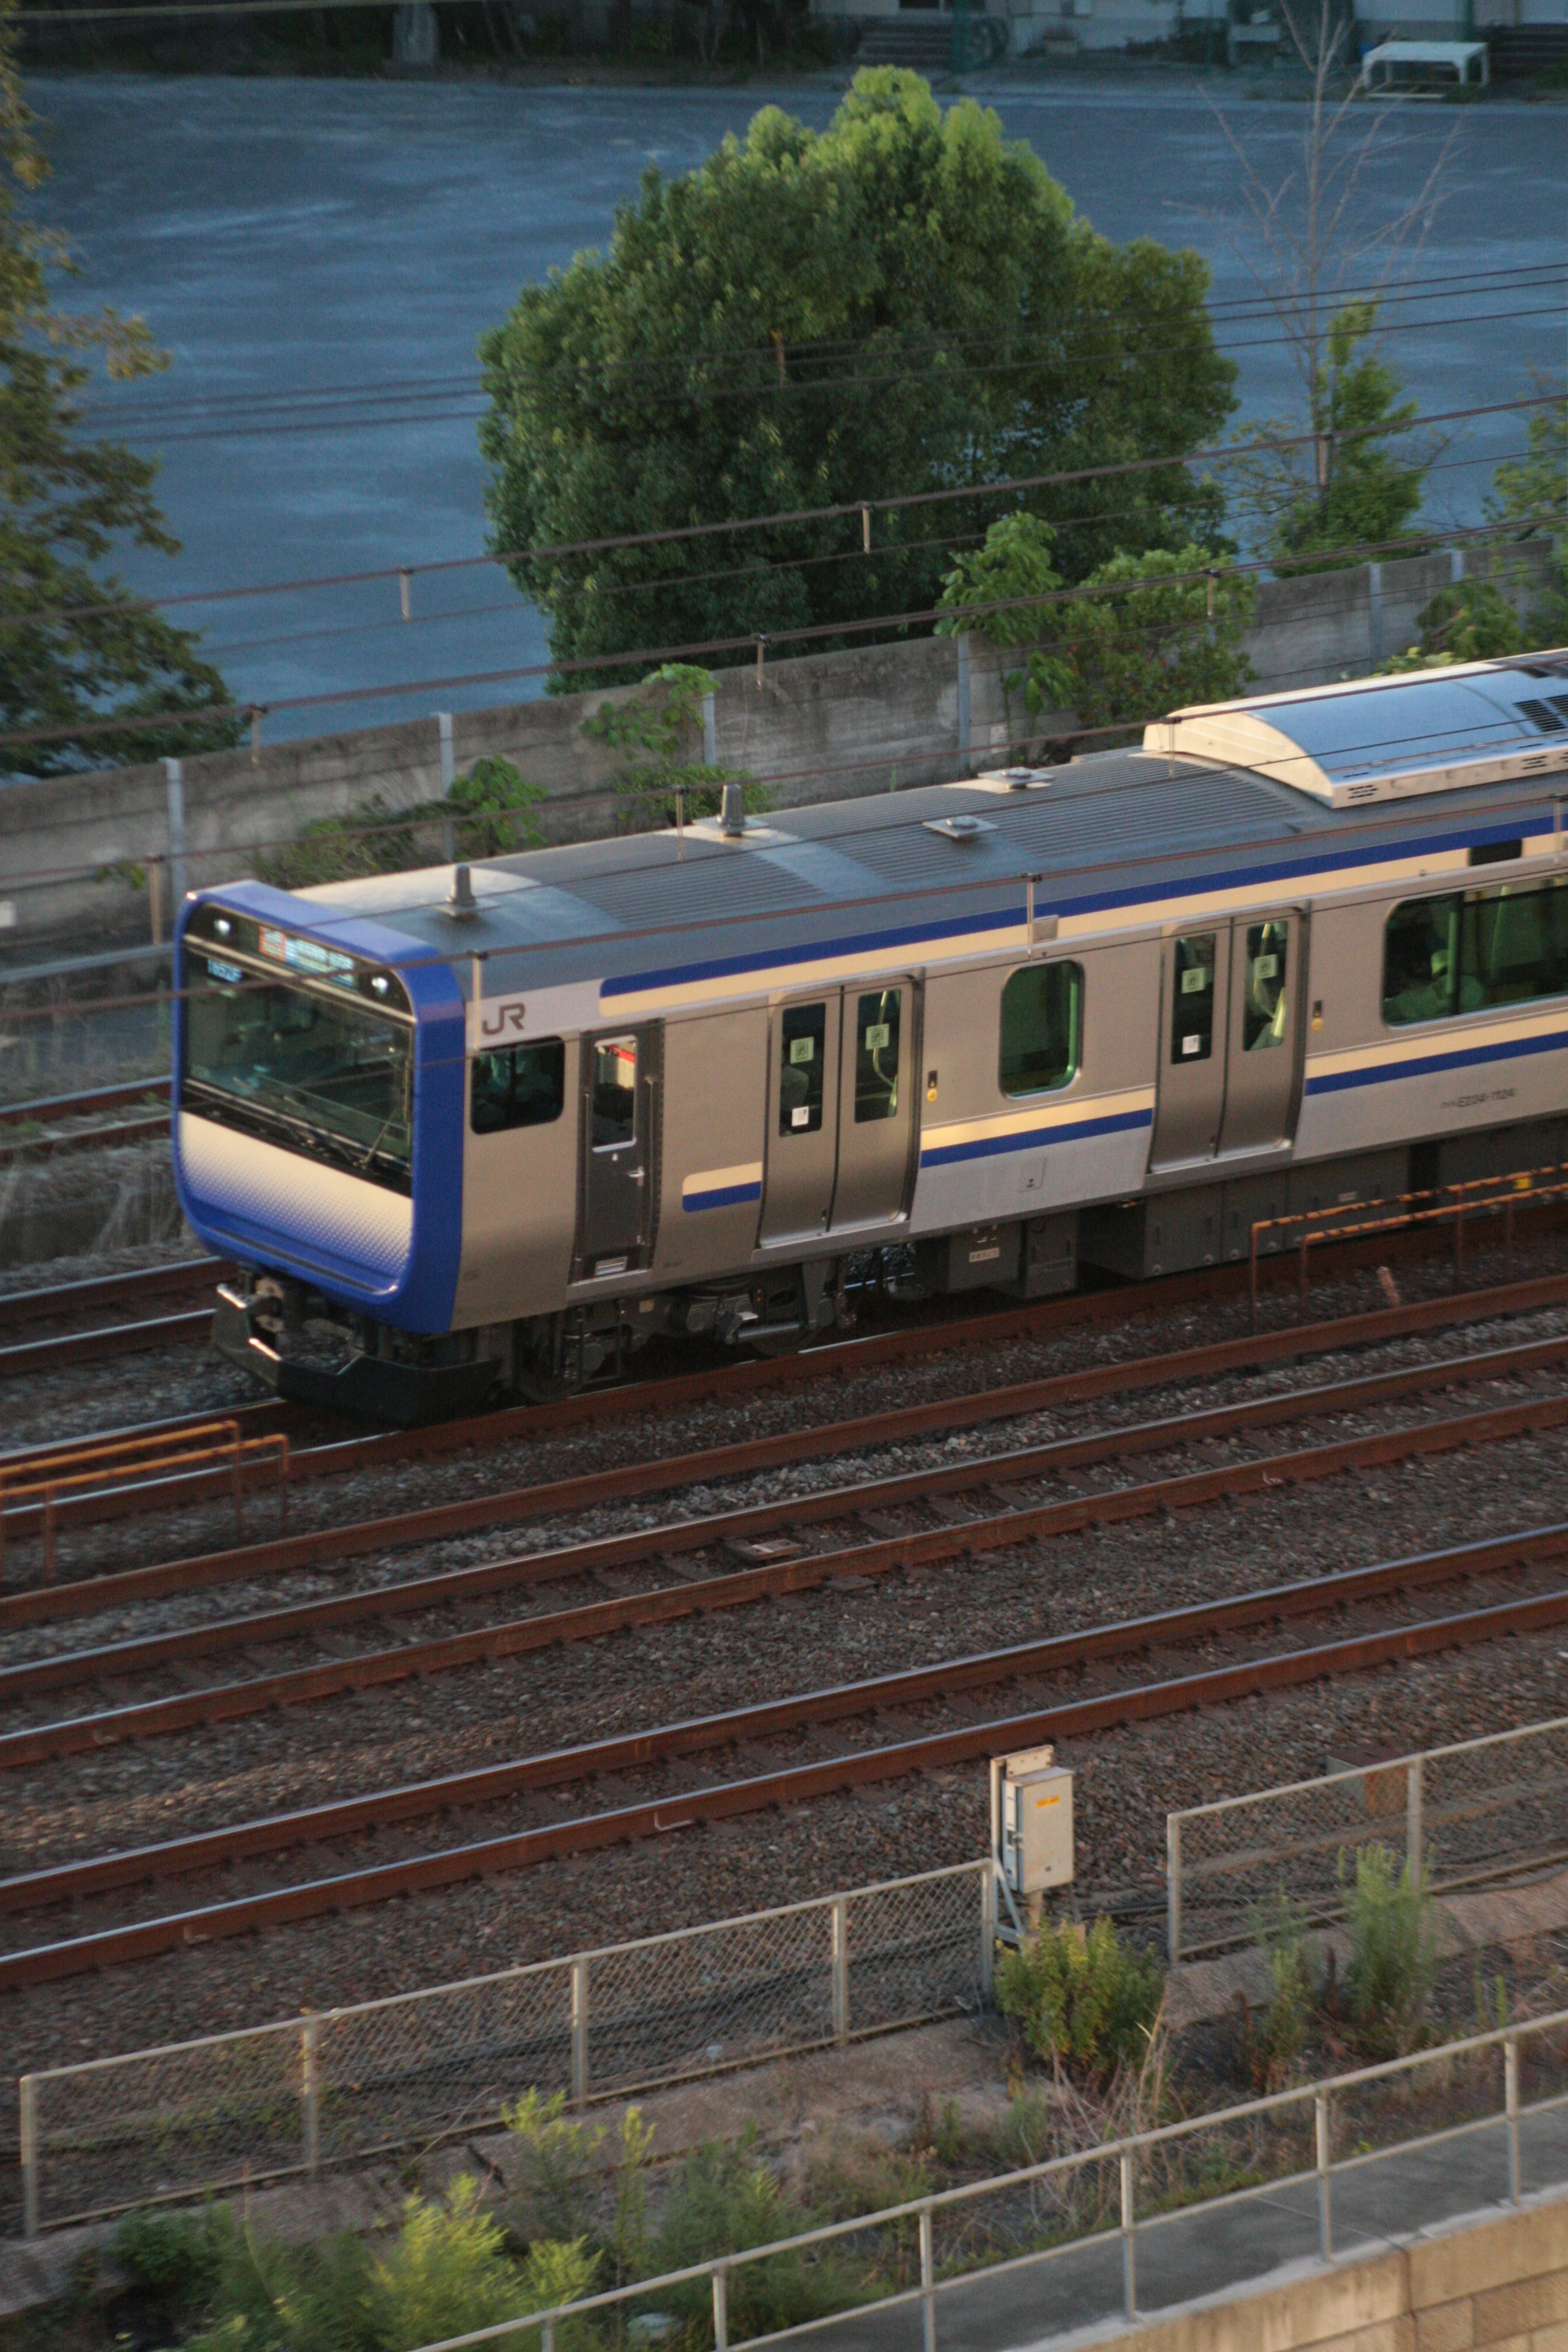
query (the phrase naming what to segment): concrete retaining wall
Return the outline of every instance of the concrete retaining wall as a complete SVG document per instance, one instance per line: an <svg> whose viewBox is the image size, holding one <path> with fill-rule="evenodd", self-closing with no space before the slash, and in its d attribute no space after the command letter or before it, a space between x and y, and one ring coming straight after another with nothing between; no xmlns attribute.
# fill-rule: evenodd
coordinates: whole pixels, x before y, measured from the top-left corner
<svg viewBox="0 0 1568 2352"><path fill-rule="evenodd" d="M1245 2295L1142 2324L1136 2334L1141 2352L1563 2352L1568 2344L1568 2202L1558 2200L1279 2285L1261 2294Z"/></svg>
<svg viewBox="0 0 1568 2352"><path fill-rule="evenodd" d="M395 814L442 793L442 730L435 714L405 722L191 759L183 766L184 856L163 762L0 787L0 945L10 963L143 940L166 929L171 886L213 884L253 871L257 849L289 840L312 820L357 809L375 795ZM1004 755L1007 734L994 650L978 641L924 638L720 672L713 715L714 756L768 781L784 807L947 780ZM1495 572L1522 606L1541 593L1547 551L1531 545L1434 556L1260 584L1248 650L1261 692L1361 676L1412 640L1417 611L1468 562L1472 572ZM551 796L541 820L552 840L588 838L613 829L611 779L621 758L582 731L605 701L625 702L635 687L454 715L450 733L451 772L463 773L481 755L506 756ZM1071 713L1055 714L1048 733L1071 732Z"/></svg>

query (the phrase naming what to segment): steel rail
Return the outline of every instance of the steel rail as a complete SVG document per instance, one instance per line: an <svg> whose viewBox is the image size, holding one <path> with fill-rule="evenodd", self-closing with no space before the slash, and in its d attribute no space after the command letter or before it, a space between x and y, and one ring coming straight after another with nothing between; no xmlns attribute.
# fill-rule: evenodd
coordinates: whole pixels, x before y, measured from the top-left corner
<svg viewBox="0 0 1568 2352"><path fill-rule="evenodd" d="M225 1261L203 1257L39 1289L0 1294L0 1328L34 1322L48 1321L104 1307L133 1306L174 1292L207 1289L226 1269Z"/></svg>
<svg viewBox="0 0 1568 2352"><path fill-rule="evenodd" d="M1114 1381L1117 1367L1100 1367L958 1400L940 1400L847 1423L776 1433L660 1462L643 1463L261 1542L215 1553L48 1586L37 1585L0 1596L0 1632L237 1580L577 1510L841 1452L1036 1410L1078 1391L1067 1383ZM641 1531L632 1541L646 1551L679 1548L900 1499L1194 1442L1194 1438L1367 1407L1406 1396L1544 1370L1568 1357L1568 1338L1557 1338L1227 1405L1203 1415L1185 1413L910 1475L908 1478L793 1498L700 1521ZM1531 1400L1500 1412L1525 1417L1501 1433L1513 1434L1568 1405L1567 1398ZM1110 1494L1051 1508L1110 1507ZM536 1571L526 1562L500 1564L515 1581ZM1245 1360L1258 1342L1215 1342ZM1242 1480L1249 1465L1199 1475ZM697 1524L711 1530L700 1538L684 1532Z"/></svg>
<svg viewBox="0 0 1568 2352"><path fill-rule="evenodd" d="M142 1353L168 1346L201 1343L211 1336L212 1311L205 1308L172 1316L40 1339L0 1349L0 1378L48 1371L71 1363L106 1360L121 1355Z"/></svg>
<svg viewBox="0 0 1568 2352"><path fill-rule="evenodd" d="M1217 1668L1172 1681L1134 1686L1076 1703L963 1727L497 1837L197 1909L0 1955L0 1991L146 1958L204 1942L354 1909L540 1863L761 1810L797 1804L853 1789L987 1758L999 1750L1076 1738L1315 1681L1555 1626L1568 1620L1568 1589L1548 1594Z"/></svg>
<svg viewBox="0 0 1568 2352"><path fill-rule="evenodd" d="M37 1136L0 1137L0 1166L22 1162L28 1163L86 1149L110 1149L144 1142L158 1138L168 1140L170 1115L165 1111L112 1124L85 1126L65 1129L47 1129Z"/></svg>
<svg viewBox="0 0 1568 2352"><path fill-rule="evenodd" d="M894 1706L909 1706L1040 1672L1074 1674L1090 1663L1348 1607L1390 1592L1509 1570L1568 1554L1568 1524L1325 1576L974 1654L468 1770L84 1860L74 1860L0 1879L0 1916L147 1883L566 1783L602 1776Z"/></svg>
<svg viewBox="0 0 1568 2352"><path fill-rule="evenodd" d="M0 1103L0 1129L8 1125L35 1123L38 1124L137 1104L149 1097L168 1100L173 1084L169 1074L146 1078L115 1083L105 1087L53 1097Z"/></svg>
<svg viewBox="0 0 1568 2352"><path fill-rule="evenodd" d="M421 1429L371 1433L301 1449L291 1455L291 1480L301 1483L385 1465L640 1414L678 1412L711 1400L807 1384L884 1364L942 1353L1156 1311L1238 1287L1239 1267L1227 1265L1134 1286L824 1343L782 1359L741 1360L654 1381L628 1381L545 1403L503 1408ZM1291 1332L1262 1335L1258 1361L1314 1349L1318 1334L1339 1330L1346 1346L1528 1309L1568 1299L1568 1276L1543 1276L1351 1317ZM91 1523L212 1498L216 1485L165 1482L72 1507L78 1523ZM143 1329L81 1335L79 1348L61 1350L46 1342L36 1360L16 1350L16 1370L47 1370L53 1363L155 1345ZM114 1435L176 1433L195 1413L106 1433ZM306 1409L274 1401L238 1409L257 1416L304 1416ZM195 1317L179 1326L171 1318L171 1337L198 1337ZM1425 1236L1417 1236L1410 1255L1432 1255ZM1370 1253L1381 1258L1403 1253L1380 1245ZM13 1351L0 1350L0 1376ZM1357 1262L1358 1253L1345 1249L1344 1263Z"/></svg>
<svg viewBox="0 0 1568 2352"><path fill-rule="evenodd" d="M807 1590L845 1573L866 1579L1101 1524L1387 1463L1412 1453L1453 1450L1541 1423L1568 1423L1568 1396L1531 1399L1473 1414L1079 1496L1016 1507L931 1529L919 1529L444 1635L0 1734L0 1769L366 1688ZM998 1486L1319 1414L1361 1409L1456 1382L1456 1367L1441 1363L1075 1437L568 1546L408 1583L0 1668L0 1703L129 1673L364 1619L375 1620L498 1590L563 1580L797 1527ZM1490 1380L1529 1371L1568 1356L1568 1338L1468 1359L1459 1379Z"/></svg>

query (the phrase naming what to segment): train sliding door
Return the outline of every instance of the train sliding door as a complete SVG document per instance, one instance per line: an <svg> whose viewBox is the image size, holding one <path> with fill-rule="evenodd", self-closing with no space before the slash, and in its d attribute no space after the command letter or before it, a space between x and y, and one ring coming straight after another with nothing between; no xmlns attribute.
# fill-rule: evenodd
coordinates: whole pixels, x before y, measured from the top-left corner
<svg viewBox="0 0 1568 2352"><path fill-rule="evenodd" d="M1302 924L1293 911L1263 919L1238 919L1232 928L1229 1029L1226 1096L1219 1146L1222 1154L1268 1149L1292 1139L1299 1097Z"/></svg>
<svg viewBox="0 0 1568 2352"><path fill-rule="evenodd" d="M1150 1167L1159 1171L1276 1147L1292 1137L1300 1097L1300 1003L1304 947L1302 919L1297 910L1260 917L1243 917L1178 934L1165 940L1158 1096Z"/></svg>
<svg viewBox="0 0 1568 2352"><path fill-rule="evenodd" d="M645 1029L615 1033L584 1040L584 1170L579 1262L585 1276L618 1272L637 1262L649 1239L654 1192L653 1143L656 1032Z"/></svg>
<svg viewBox="0 0 1568 2352"><path fill-rule="evenodd" d="M1167 939L1164 950L1161 1060L1151 1165L1156 1168L1214 1157L1218 1149L1226 1099L1226 1047L1229 1012L1230 926L1226 923Z"/></svg>
<svg viewBox="0 0 1568 2352"><path fill-rule="evenodd" d="M905 1202L913 1115L914 987L905 980L831 991L777 1006L773 1013L764 1195L759 1238L763 1245L887 1223L900 1215Z"/></svg>

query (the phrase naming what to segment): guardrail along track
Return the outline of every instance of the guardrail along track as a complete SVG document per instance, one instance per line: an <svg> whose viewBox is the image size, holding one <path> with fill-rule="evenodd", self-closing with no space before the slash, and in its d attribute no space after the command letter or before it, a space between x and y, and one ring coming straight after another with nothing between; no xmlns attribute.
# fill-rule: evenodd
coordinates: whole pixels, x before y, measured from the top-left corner
<svg viewBox="0 0 1568 2352"><path fill-rule="evenodd" d="M1068 1738L1568 1622L1568 1589L1445 1617L1430 1619L987 1722L963 1725L734 1781L606 1811L187 1912L0 1955L0 1990L146 1957L189 1944L357 1907L583 1851L976 1759L1005 1748ZM1426 1555L812 1693L216 1831L161 1845L61 1864L0 1882L0 1908L13 1916L63 1902L481 1803L900 1706L924 1703L1032 1674L1333 1609L1393 1591L1559 1559L1568 1548L1568 1527L1558 1526L1493 1542Z"/></svg>
<svg viewBox="0 0 1568 2352"><path fill-rule="evenodd" d="M782 1557L747 1567L224 1685L218 1684L0 1735L0 1768L34 1763L130 1738L153 1737L370 1687L811 1589L839 1575L871 1578L1120 1521L1568 1424L1568 1394L1531 1397L1468 1414L1078 1496L1029 1502L1014 1493L1005 1509L815 1553L792 1544ZM1140 1423L586 1541L498 1562L0 1668L0 1703L343 1626L731 1544L776 1538L780 1531L1016 1483L1328 1413L1359 1411L1447 1386L1519 1376L1568 1360L1568 1337Z"/></svg>
<svg viewBox="0 0 1568 2352"><path fill-rule="evenodd" d="M588 1507L1024 1413L1157 1378L1163 1382L1261 1359L1268 1342L1244 1339L1124 1367L1107 1366L809 1429L784 1432L660 1462L646 1462L150 1566L0 1595L0 1630L99 1611ZM1431 1363L1087 1435L838 1491L647 1531L631 1540L648 1551L697 1549L703 1543L1003 1478L1041 1475L1289 1421L1357 1410L1436 1390L1526 1374L1568 1360L1568 1339L1556 1339ZM1467 1420L1355 1442L1394 1445L1394 1453L1445 1449L1437 1432L1453 1428L1450 1447L1556 1424L1568 1414L1568 1397L1528 1399ZM1330 1475L1331 1448L1318 1446L1277 1465L1277 1475L1299 1479ZM1198 1474L1202 1498L1240 1490L1259 1463ZM455 1573L519 1581L538 1574L533 1559ZM1115 1493L1047 1507L1103 1517L1119 1516ZM1277 1335L1281 1353L1300 1352L1300 1332ZM1186 1494L1190 1479L1131 1492Z"/></svg>

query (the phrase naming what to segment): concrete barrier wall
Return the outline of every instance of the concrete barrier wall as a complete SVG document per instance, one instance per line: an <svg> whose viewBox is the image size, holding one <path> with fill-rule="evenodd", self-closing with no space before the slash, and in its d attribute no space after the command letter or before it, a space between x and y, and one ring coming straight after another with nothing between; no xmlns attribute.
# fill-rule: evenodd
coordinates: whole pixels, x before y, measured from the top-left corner
<svg viewBox="0 0 1568 2352"><path fill-rule="evenodd" d="M210 885L253 871L257 849L290 839L310 822L380 801L392 814L441 795L444 772L442 727L434 714L395 724L194 758L183 762L184 856L163 762L0 786L0 947L11 963L144 940L166 927L171 881ZM781 806L946 781L1005 755L1007 733L995 652L980 641L928 637L721 671L713 709L713 756L768 780ZM1364 674L1413 639L1417 611L1464 568L1496 574L1521 607L1539 596L1549 560L1544 546L1531 543L1261 583L1247 648L1260 692L1320 684ZM550 795L540 819L551 840L587 838L614 829L613 774L625 758L584 733L584 721L637 691L633 687L456 714L450 723L450 772L464 773L480 756L503 755ZM1072 713L1052 714L1044 740L1072 732Z"/></svg>
<svg viewBox="0 0 1568 2352"><path fill-rule="evenodd" d="M1562 2352L1568 2342L1568 2201L1557 2200L1281 2284L1262 2294L1242 2295L1142 2324L1136 2336L1141 2352Z"/></svg>

